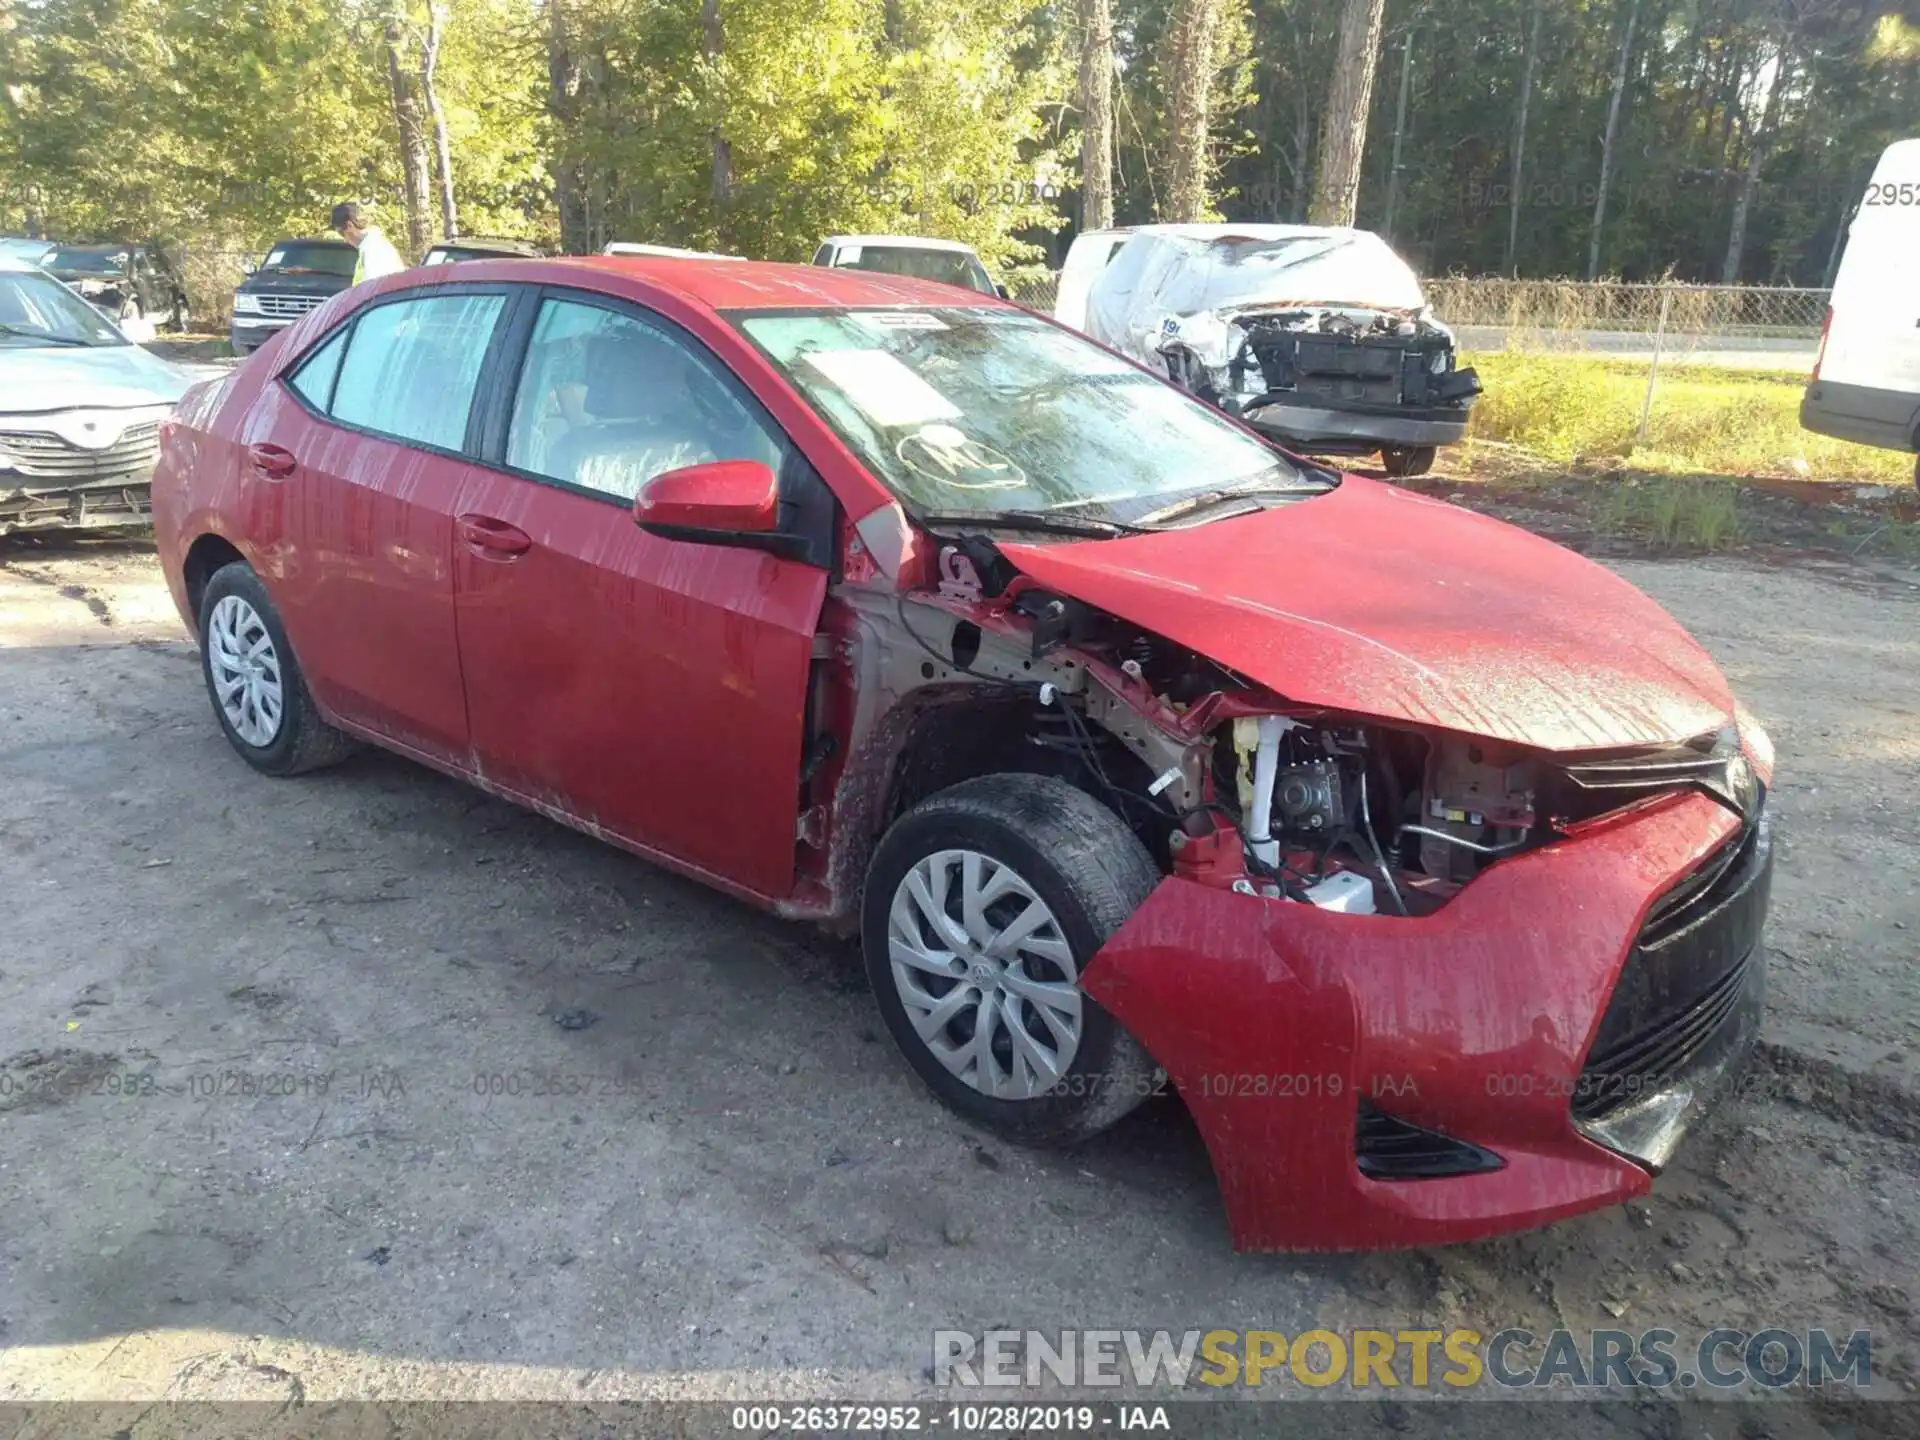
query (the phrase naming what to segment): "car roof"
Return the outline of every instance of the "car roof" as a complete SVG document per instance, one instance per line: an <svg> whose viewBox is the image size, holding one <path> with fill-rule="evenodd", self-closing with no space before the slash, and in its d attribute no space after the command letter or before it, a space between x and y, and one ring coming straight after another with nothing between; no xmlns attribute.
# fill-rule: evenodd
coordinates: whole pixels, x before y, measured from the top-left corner
<svg viewBox="0 0 1920 1440"><path fill-rule="evenodd" d="M820 243L838 245L857 245L876 248L917 248L974 254L973 247L964 243L940 238L890 234L842 234L827 237Z"/></svg>
<svg viewBox="0 0 1920 1440"><path fill-rule="evenodd" d="M357 248L337 236L288 236L277 240L266 248L270 250L287 244L319 245L345 249Z"/></svg>
<svg viewBox="0 0 1920 1440"><path fill-rule="evenodd" d="M1364 233L1352 227L1339 227L1246 222L1242 223L1186 223L1152 224L1133 227L1130 234L1161 236L1200 241L1212 241L1228 239L1281 240L1316 237L1347 236Z"/></svg>
<svg viewBox="0 0 1920 1440"><path fill-rule="evenodd" d="M427 248L431 250L457 248L494 250L506 254L535 254L539 248L535 242L507 237L462 236L453 239L436 241Z"/></svg>
<svg viewBox="0 0 1920 1440"><path fill-rule="evenodd" d="M619 281L630 280L660 288L710 310L947 306L1018 308L991 296L932 281L854 269L733 259L701 259L648 255L640 256L586 256L468 261L466 267L500 266L499 278L515 282L581 286L622 293ZM440 283L430 267L404 272L420 284ZM478 268L468 273L482 277L487 271Z"/></svg>
<svg viewBox="0 0 1920 1440"><path fill-rule="evenodd" d="M103 242L89 243L55 244L51 247L68 252L108 255L139 252L144 252L147 247L137 243L122 243Z"/></svg>
<svg viewBox="0 0 1920 1440"><path fill-rule="evenodd" d="M0 271L37 274L43 275L46 273L38 264L0 249Z"/></svg>

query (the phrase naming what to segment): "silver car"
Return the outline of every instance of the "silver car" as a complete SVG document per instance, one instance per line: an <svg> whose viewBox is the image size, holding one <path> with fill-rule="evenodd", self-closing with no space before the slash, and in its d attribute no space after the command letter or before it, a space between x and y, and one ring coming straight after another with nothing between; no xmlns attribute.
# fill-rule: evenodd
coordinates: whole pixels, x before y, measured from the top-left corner
<svg viewBox="0 0 1920 1440"><path fill-rule="evenodd" d="M143 350L51 275L19 260L0 255L0 535L24 529L64 529L145 525L149 511L149 481L158 450L158 424L188 387L215 371L172 363Z"/></svg>

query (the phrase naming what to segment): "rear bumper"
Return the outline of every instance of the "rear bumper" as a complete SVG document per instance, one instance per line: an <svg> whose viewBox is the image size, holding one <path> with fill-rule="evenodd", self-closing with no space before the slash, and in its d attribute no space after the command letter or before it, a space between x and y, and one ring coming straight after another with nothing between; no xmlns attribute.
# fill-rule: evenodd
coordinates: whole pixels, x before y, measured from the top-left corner
<svg viewBox="0 0 1920 1440"><path fill-rule="evenodd" d="M1920 394L1839 383L1817 379L1809 382L1804 394L1799 418L1803 429L1856 443L1909 452L1920 448Z"/></svg>
<svg viewBox="0 0 1920 1440"><path fill-rule="evenodd" d="M1594 1088L1586 1066L1655 902L1741 833L1737 817L1707 796L1689 793L1492 867L1440 911L1418 920L1342 915L1168 878L1088 965L1085 989L1141 1040L1178 1086L1209 1148L1236 1247L1251 1250L1367 1249L1452 1243L1547 1222L1645 1194L1658 1162L1632 1153L1637 1140L1576 1119L1575 1109ZM1755 933L1734 1022L1648 1089L1648 1099L1679 1081L1688 1091L1658 1132L1662 1158L1743 1064L1757 1025L1763 962ZM1373 1179L1361 1173L1355 1145L1364 1107L1492 1153L1499 1167L1422 1179ZM1764 886L1740 923L1765 918ZM1716 934L1731 923L1708 917Z"/></svg>

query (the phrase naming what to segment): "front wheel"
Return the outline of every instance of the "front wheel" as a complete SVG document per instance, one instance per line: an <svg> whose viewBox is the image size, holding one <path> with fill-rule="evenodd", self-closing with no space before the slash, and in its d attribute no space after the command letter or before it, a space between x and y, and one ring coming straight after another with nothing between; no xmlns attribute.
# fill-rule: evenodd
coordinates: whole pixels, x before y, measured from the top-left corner
<svg viewBox="0 0 1920 1440"><path fill-rule="evenodd" d="M1385 446L1381 451L1382 464L1387 475L1394 477L1410 477L1426 474L1431 469L1437 454L1436 447Z"/></svg>
<svg viewBox="0 0 1920 1440"><path fill-rule="evenodd" d="M244 562L236 561L221 567L209 580L200 605L200 645L204 679L219 725L234 748L253 768L274 776L290 776L339 762L355 749L352 739L323 720L313 702L276 611L259 577Z"/></svg>
<svg viewBox="0 0 1920 1440"><path fill-rule="evenodd" d="M1158 1087L1161 1076L1142 1046L1079 988L1082 968L1155 887L1160 877L1144 846L1118 816L1090 795L1055 778L998 773L942 790L898 820L882 839L869 869L861 920L867 972L884 1020L906 1059L948 1107L1017 1141L1065 1145L1084 1139L1113 1124Z"/></svg>

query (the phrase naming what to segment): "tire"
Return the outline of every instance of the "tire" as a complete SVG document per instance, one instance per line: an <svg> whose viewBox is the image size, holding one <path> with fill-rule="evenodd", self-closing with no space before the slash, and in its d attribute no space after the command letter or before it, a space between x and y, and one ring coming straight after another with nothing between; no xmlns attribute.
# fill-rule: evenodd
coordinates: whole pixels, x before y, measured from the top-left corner
<svg viewBox="0 0 1920 1440"><path fill-rule="evenodd" d="M249 765L267 775L289 777L338 763L359 748L352 739L323 720L313 702L277 612L259 578L244 562L234 561L220 568L210 579L202 597L198 620L203 676L216 719L229 742ZM231 714L222 692L232 693L237 670L221 664L220 655L238 655L247 642L257 648L264 639L264 651L249 658L259 685L250 696L243 679L239 715ZM277 710L263 702L272 685L277 683ZM253 694L262 698L249 706Z"/></svg>
<svg viewBox="0 0 1920 1440"><path fill-rule="evenodd" d="M1382 465L1387 475L1394 477L1410 477L1426 474L1431 469L1437 454L1437 447L1384 446L1381 450Z"/></svg>
<svg viewBox="0 0 1920 1440"><path fill-rule="evenodd" d="M965 1117L1022 1144L1070 1145L1108 1128L1159 1087L1160 1072L1139 1043L1077 987L1079 970L1145 899L1161 878L1145 847L1117 815L1090 795L1054 777L995 773L938 792L897 821L881 840L868 871L862 910L862 938L868 976L884 1020L903 1055L942 1102ZM1037 899L1048 918L1008 948L1013 958L993 977L996 960L969 935L963 898L969 873L991 898L978 914L979 925L1003 943L1012 917L1027 914ZM989 1019L993 1074L982 1079L976 1042L982 1017ZM951 928L940 931L909 881L916 876ZM951 1019L936 1024L939 1003L968 990ZM1014 1028L1040 1046L1014 1050ZM1035 982L1054 986L1043 1011ZM1070 1048L1055 1020L1077 1029ZM897 963L897 953L918 954L921 964ZM1030 1060L1037 1052L1055 1062L1042 1069Z"/></svg>

